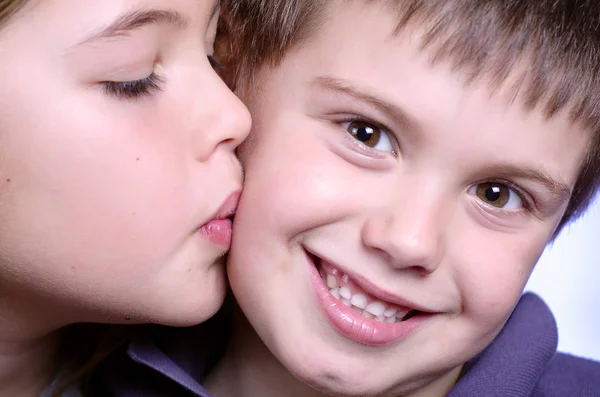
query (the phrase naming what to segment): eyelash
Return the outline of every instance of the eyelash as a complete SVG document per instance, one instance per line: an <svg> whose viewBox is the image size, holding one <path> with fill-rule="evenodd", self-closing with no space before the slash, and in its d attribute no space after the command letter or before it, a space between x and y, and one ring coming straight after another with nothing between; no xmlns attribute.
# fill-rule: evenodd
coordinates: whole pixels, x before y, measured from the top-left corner
<svg viewBox="0 0 600 397"><path fill-rule="evenodd" d="M387 134L389 138L395 146L392 153L393 157L398 157L399 153L399 144L397 139L395 135L390 128L386 127L386 126L367 117L359 115L351 115L335 121L337 125L350 122L360 122L371 125L379 129ZM351 138L353 143L360 146L364 149L372 153L383 153L380 151L374 149L351 137L349 133L344 129L347 136Z"/></svg>
<svg viewBox="0 0 600 397"><path fill-rule="evenodd" d="M120 82L112 82L110 81L102 82L104 89L108 95L121 99L136 99L144 96L148 96L157 91L161 91L161 83L163 82L162 78L153 72L152 74L142 79L132 81Z"/></svg>
<svg viewBox="0 0 600 397"><path fill-rule="evenodd" d="M536 207L536 201L531 194L517 184L503 179L492 179L479 182L475 185L483 183L495 183L503 185L515 192L518 196L523 204L523 210L527 212L534 212ZM338 124L356 121L372 125L386 132L389 136L390 140L394 141L396 148L393 153L394 157L398 156L399 148L398 150L399 145L395 135L390 131L392 130L380 123L366 117L358 115L353 115L334 121ZM371 152L380 152L363 144L355 139L350 137L354 145L360 145L361 149ZM494 210L500 212L508 214L514 214L519 212L514 211L510 211L494 208ZM346 130L343 131L349 136Z"/></svg>
<svg viewBox="0 0 600 397"><path fill-rule="evenodd" d="M224 65L223 65L212 55L208 55L208 59L211 66L214 69L222 70L225 69Z"/></svg>
<svg viewBox="0 0 600 397"><path fill-rule="evenodd" d="M151 95L152 94L161 90L163 81L162 77L153 72L148 76L142 79L131 81L120 82L108 81L102 82L101 84L108 95L121 99L135 99ZM210 64L213 69L223 69L224 67L212 55L208 55L207 57Z"/></svg>
<svg viewBox="0 0 600 397"><path fill-rule="evenodd" d="M503 185L512 190L517 194L523 204L523 210L529 212L534 212L536 207L536 201L531 194L521 187L509 181L502 179L492 179L479 182L476 185L484 183L489 183L493 184L495 183ZM493 210L505 213L514 214L520 211L509 211L501 209L495 208Z"/></svg>

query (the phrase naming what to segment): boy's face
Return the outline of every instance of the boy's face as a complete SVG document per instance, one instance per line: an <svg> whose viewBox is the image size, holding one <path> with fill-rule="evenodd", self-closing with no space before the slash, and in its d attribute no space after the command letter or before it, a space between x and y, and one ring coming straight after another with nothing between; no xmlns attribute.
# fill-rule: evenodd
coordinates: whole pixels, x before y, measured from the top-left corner
<svg viewBox="0 0 600 397"><path fill-rule="evenodd" d="M308 44L288 55L280 67L261 73L247 100L254 119L254 129L241 154L246 170L246 186L236 220L229 272L231 284L243 310L266 345L292 373L315 388L344 395L395 395L427 390L428 395L444 395L465 363L491 342L509 316L537 260L563 214L588 138L561 116L546 121L538 112L525 112L516 101L512 106L502 89L492 95L486 83L465 85L458 74L449 72L447 65L430 66L427 54L418 51L417 35L392 37L397 20L387 8L353 2L331 11L334 16ZM350 302L339 300L350 292ZM409 309L409 319L400 321Z"/></svg>

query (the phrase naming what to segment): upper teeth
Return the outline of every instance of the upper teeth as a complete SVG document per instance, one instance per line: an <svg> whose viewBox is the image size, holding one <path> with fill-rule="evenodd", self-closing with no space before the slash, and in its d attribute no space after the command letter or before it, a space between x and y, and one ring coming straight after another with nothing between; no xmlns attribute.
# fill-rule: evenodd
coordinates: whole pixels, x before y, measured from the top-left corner
<svg viewBox="0 0 600 397"><path fill-rule="evenodd" d="M399 307L387 304L379 300L373 299L370 300L365 294L359 293L353 294L348 284L350 280L346 274L342 275L340 283L336 277L338 272L334 271L336 275L328 274L322 274L323 281L328 288L332 296L339 300L348 307L350 307L362 315L368 318L372 318L380 322L386 322L390 323L399 322L407 315L410 310L406 308Z"/></svg>
<svg viewBox="0 0 600 397"><path fill-rule="evenodd" d="M342 298L349 299L353 298L352 297L352 294L349 288L347 287L343 287L339 289L339 294L340 294Z"/></svg>
<svg viewBox="0 0 600 397"><path fill-rule="evenodd" d="M376 301L371 303L364 309L367 311L371 313L375 316L382 316L386 310L385 306L382 302Z"/></svg>

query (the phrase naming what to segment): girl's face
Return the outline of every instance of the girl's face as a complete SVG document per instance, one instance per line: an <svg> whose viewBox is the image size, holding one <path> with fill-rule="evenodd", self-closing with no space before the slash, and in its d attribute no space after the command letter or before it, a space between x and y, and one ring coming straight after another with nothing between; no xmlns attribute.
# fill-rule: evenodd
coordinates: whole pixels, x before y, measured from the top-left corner
<svg viewBox="0 0 600 397"><path fill-rule="evenodd" d="M27 297L27 308L37 301L52 306L51 322L92 321L156 322L177 325L197 324L218 309L226 290L221 257L229 247L231 228L228 218L236 206L242 180L241 168L234 154L235 147L245 138L251 124L248 112L239 100L229 91L213 69L211 56L218 12L214 0L49 0L29 2L0 33L0 276L3 294L14 292Z"/></svg>

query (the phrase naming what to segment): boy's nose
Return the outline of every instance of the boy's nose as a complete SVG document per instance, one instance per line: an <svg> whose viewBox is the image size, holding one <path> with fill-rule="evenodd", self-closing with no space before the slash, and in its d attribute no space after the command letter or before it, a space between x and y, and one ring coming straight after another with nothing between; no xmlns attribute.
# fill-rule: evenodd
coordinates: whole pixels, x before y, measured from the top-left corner
<svg viewBox="0 0 600 397"><path fill-rule="evenodd" d="M424 275L436 271L440 261L442 228L442 215L435 200L422 200L416 195L392 202L387 209L369 218L365 224L362 233L363 243L369 248L379 251L394 268L401 269L413 268Z"/></svg>
<svg viewBox="0 0 600 397"><path fill-rule="evenodd" d="M251 116L245 105L229 89L215 74L211 89L205 92L211 92L210 99L202 98L200 106L206 107L205 111L201 112L203 116L197 119L196 132L192 139L197 161L206 161L218 147L233 152L236 147L242 143L249 133L251 125Z"/></svg>

